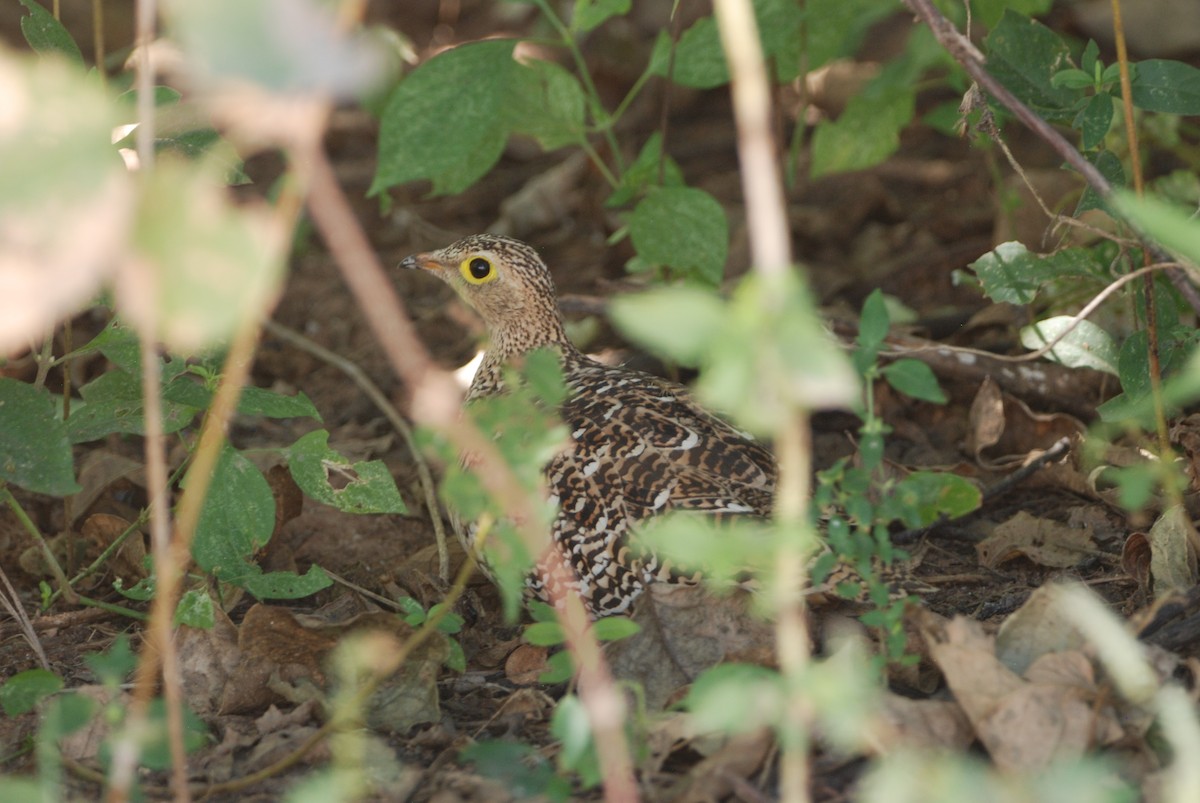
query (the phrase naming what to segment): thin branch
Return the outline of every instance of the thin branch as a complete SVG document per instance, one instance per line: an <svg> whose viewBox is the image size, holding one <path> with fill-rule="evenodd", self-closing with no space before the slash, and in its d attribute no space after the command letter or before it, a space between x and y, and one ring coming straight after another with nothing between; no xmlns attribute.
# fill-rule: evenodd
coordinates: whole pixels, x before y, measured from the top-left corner
<svg viewBox="0 0 1200 803"><path fill-rule="evenodd" d="M778 163L772 116L771 91L754 13L750 0L715 0L714 9L726 61L730 69L732 101L738 136L737 142L753 268L765 282L779 283L793 268L783 183ZM776 567L775 631L780 670L788 680L801 677L809 662L809 636L806 622L803 591L807 575L807 562L802 533L807 514L811 464L810 434L807 415L799 407L786 411L774 436L779 470L774 513L780 531ZM784 729L780 729L780 799L800 803L809 800L808 732L811 715L807 698L797 684L789 684Z"/></svg>
<svg viewBox="0 0 1200 803"><path fill-rule="evenodd" d="M23 607L19 596L6 574L0 566L0 575L5 591L0 594L0 607L4 608L18 625L23 636L33 651L43 669L50 670L50 664L34 627Z"/></svg>

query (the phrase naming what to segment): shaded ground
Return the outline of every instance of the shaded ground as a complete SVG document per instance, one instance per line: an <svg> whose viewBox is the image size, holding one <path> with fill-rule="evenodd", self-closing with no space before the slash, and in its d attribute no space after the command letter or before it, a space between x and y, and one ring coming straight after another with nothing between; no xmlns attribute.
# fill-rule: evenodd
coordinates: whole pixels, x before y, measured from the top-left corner
<svg viewBox="0 0 1200 803"><path fill-rule="evenodd" d="M998 211L994 156L923 128L905 133L898 155L875 169L813 181L798 177L788 196L796 253L840 333L875 286L900 300L916 314L903 335L1015 354L1021 311L992 307L970 286L956 286L951 274L1013 234L1041 248L1045 221ZM1124 537L1149 522L1130 520L1088 483L1074 458L990 499L977 516L934 529L909 548L923 556L917 574L938 589L924 597L928 609L947 616L963 614L993 629L1050 579L1081 578L1127 615L1147 604L1144 589L1119 563ZM350 517L310 505L281 529L267 559L279 567L319 565L357 585L384 596L410 595L428 607L442 594L429 554L432 532L411 457L377 409L338 369L267 335L253 377L258 386L307 393L321 412L333 444L349 454L386 460L413 512L407 517ZM438 655L429 658L441 706L432 721L401 728L384 738L397 760L394 799L439 800L497 799L503 792L458 767L453 757L473 739L502 735L544 746L556 690L524 682L511 662L523 660L517 629L501 624L493 589L479 581L462 603L467 673L437 672ZM1071 375L1072 407L1060 407L1017 381L980 403L981 376L937 366L950 402L942 408L880 392L879 409L893 429L887 452L898 468L933 467L954 470L992 488L1029 456L1081 428L1061 412L1085 413L1109 391L1095 376ZM565 158L516 141L493 172L463 196L426 199L423 186L395 191L389 212L364 196L374 169L376 124L362 112L338 113L328 140L343 183L384 263L494 226L504 202ZM603 299L638 286L623 270L629 245L604 245L621 221L601 204L607 192L599 175L585 165L570 179L536 226L508 216L511 233L536 244L554 273L567 308L590 334L587 349L623 349L602 317ZM622 141L640 143L659 126L662 103L669 101L668 147L688 181L720 199L731 222L730 278L745 272L748 251L727 93L674 90L665 100L660 86L649 89ZM402 394L320 242L310 239L299 249L276 319L359 365L394 399ZM236 704L208 712L229 750L226 764L207 753L198 764L214 780L246 773L311 729L315 716L298 695L287 699L267 674ZM230 600L228 624L196 650L216 663L197 667L194 676L252 685L242 673L248 644L260 644L263 666L322 668L311 656L335 639L310 623L248 617L253 600ZM482 331L467 311L438 283L396 271L394 283L431 350L448 367L459 367L472 356ZM116 634L139 631L118 615L60 605L38 621L40 638L54 668L72 685L93 682L82 656L108 648ZM529 17L512 7L464 3L460 15L439 18L439 3L409 3L393 20L418 48L531 25ZM975 544L1021 512L1091 533L1078 559L1049 561L1036 543L1019 543L983 566ZM605 56L620 47L643 52L660 20L648 15L590 45L597 83L617 100L633 78L622 65L644 63L644 53L617 62ZM36 610L38 579L21 557L26 544L9 511L0 512L0 558L30 611ZM338 586L289 608L338 623L368 611L366 598ZM851 451L855 419L829 413L816 419L816 462L823 465ZM667 751L648 787L668 800L700 758L700 752L678 747ZM232 435L240 447L289 444L302 431L291 424L245 422ZM813 792L818 800L843 799L858 769L821 759ZM35 665L34 655L14 628L5 623L0 648L0 679ZM137 481L121 480L89 512L130 513L143 499ZM0 721L0 755L16 755L37 724L31 715ZM899 17L879 27L862 51L884 59L909 22ZM1027 168L1054 168L1055 159L1019 135L1013 146ZM62 531L61 509L42 500L26 500L44 532ZM257 187L267 186L279 166L264 157L246 166ZM746 775L771 798L774 778L769 762ZM284 785L275 779L237 798L278 799ZM988 442L981 424L1000 415L1010 422L1001 438ZM32 772L31 752L5 762L3 772ZM111 450L139 460L138 443L106 443ZM1184 629L1169 646L1191 656L1192 642ZM919 114L952 97L932 94L920 98ZM269 704L280 707L284 721L263 721Z"/></svg>

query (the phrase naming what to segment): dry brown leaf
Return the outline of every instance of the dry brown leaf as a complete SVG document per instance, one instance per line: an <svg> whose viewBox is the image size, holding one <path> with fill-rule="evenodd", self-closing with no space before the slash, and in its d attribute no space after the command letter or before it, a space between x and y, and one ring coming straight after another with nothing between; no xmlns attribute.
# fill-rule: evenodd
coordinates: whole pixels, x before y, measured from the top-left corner
<svg viewBox="0 0 1200 803"><path fill-rule="evenodd" d="M1193 541L1195 530L1183 507L1178 505L1167 509L1153 525L1148 534L1151 553L1150 566L1155 596L1162 596L1175 592L1185 592L1195 586L1197 581L1197 561Z"/></svg>
<svg viewBox="0 0 1200 803"><path fill-rule="evenodd" d="M1052 520L1035 517L1025 511L1021 511L1008 520L996 526L992 533L976 546L980 564L989 568L994 568L1016 557L1023 556L1041 565L1059 568L1066 568L1076 565L1082 558L1096 551L1090 528L1074 528Z"/></svg>
<svg viewBox="0 0 1200 803"><path fill-rule="evenodd" d="M1021 607L1003 622L996 636L996 655L1012 671L1022 675L1039 658L1048 653L1079 648L1084 642L1083 636L1075 626L1072 619L1064 614L1060 601L1059 586L1051 583L1036 589Z"/></svg>
<svg viewBox="0 0 1200 803"><path fill-rule="evenodd" d="M1047 414L1035 413L1019 398L1003 393L992 377L987 377L981 384L970 409L967 446L980 464L992 468L1011 468L1024 464L1064 437L1076 438L1086 429L1079 420L1063 413Z"/></svg>
<svg viewBox="0 0 1200 803"><path fill-rule="evenodd" d="M540 675L546 671L547 667L548 648L541 646L526 644L521 644L508 655L504 666L506 679L518 686L531 685L537 683Z"/></svg>
<svg viewBox="0 0 1200 803"><path fill-rule="evenodd" d="M703 670L723 661L737 661L767 665L774 664L772 627L751 611L752 598L749 592L736 590L730 596L718 596L698 585L656 583L649 586L632 617L643 628L636 635L609 645L606 652L614 674L618 679L635 679L644 684L647 706L652 710L661 708L678 688L689 683Z"/></svg>
<svg viewBox="0 0 1200 803"><path fill-rule="evenodd" d="M144 486L144 476L142 463L106 449L95 449L85 453L80 459L78 480L81 490L71 498L72 523L88 511L96 500L116 481L126 479L140 486Z"/></svg>
<svg viewBox="0 0 1200 803"><path fill-rule="evenodd" d="M1148 535L1142 532L1133 532L1124 542L1121 555L1121 567L1126 574L1136 580L1140 590L1147 591L1151 588L1151 566L1152 552Z"/></svg>
<svg viewBox="0 0 1200 803"><path fill-rule="evenodd" d="M725 799L744 785L754 788L749 779L763 764L773 747L774 740L769 730L764 728L730 737L722 747L693 767L678 794L671 798L679 803L716 803Z"/></svg>
<svg viewBox="0 0 1200 803"><path fill-rule="evenodd" d="M899 749L937 749L964 750L974 741L975 735L970 722L960 706L952 700L913 699L885 691L880 710L881 721L871 739L873 749L880 754Z"/></svg>
<svg viewBox="0 0 1200 803"><path fill-rule="evenodd" d="M216 606L214 627L206 629L181 626L176 636L178 659L182 680L184 698L190 708L200 716L206 718L217 712L227 687L233 677L241 660L237 629L222 609Z"/></svg>
<svg viewBox="0 0 1200 803"><path fill-rule="evenodd" d="M135 531L125 540L117 551L108 560L106 568L127 587L135 585L148 575L145 565L146 549L141 533ZM81 535L91 543L89 553L99 555L116 541L132 524L125 519L114 515L100 513L87 517L81 528Z"/></svg>

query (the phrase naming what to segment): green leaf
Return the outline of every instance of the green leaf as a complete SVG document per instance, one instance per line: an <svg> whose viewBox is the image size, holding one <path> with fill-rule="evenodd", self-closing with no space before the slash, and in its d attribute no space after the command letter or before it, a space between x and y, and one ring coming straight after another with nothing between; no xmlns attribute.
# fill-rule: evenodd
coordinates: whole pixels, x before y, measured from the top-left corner
<svg viewBox="0 0 1200 803"><path fill-rule="evenodd" d="M599 783L601 777L595 751L592 732L587 711L578 697L573 694L568 694L561 699L555 709L551 722L550 731L560 742L558 761L560 769L578 772L583 786L588 788Z"/></svg>
<svg viewBox="0 0 1200 803"><path fill-rule="evenodd" d="M1081 145L1084 150L1091 150L1101 145L1111 126L1114 115L1114 107L1113 98L1106 92L1101 92L1093 96L1075 118L1073 126L1081 131Z"/></svg>
<svg viewBox="0 0 1200 803"><path fill-rule="evenodd" d="M265 208L236 205L210 163L187 163L176 158L163 158L145 179L134 236L137 266L117 288L118 307L131 319L144 315L149 305L154 305L159 334L170 348L190 354L229 340L237 329L251 319L257 320L277 295L283 276L283 235L278 222Z"/></svg>
<svg viewBox="0 0 1200 803"><path fill-rule="evenodd" d="M65 496L81 490L74 477L73 455L65 427L48 392L12 378L0 377L0 449L0 479L34 492L57 496Z"/></svg>
<svg viewBox="0 0 1200 803"><path fill-rule="evenodd" d="M649 262L670 267L688 276L715 286L722 278L728 250L728 223L721 205L709 194L693 187L655 188L636 207L629 220L630 235L634 246L640 256Z"/></svg>
<svg viewBox="0 0 1200 803"><path fill-rule="evenodd" d="M838 348L820 323L809 289L798 271L790 270L776 277L747 276L735 291L716 336L711 339L711 349L703 361L697 392L711 407L728 413L751 432L767 435L774 433L797 404L807 409L853 406L859 398L860 386L858 376L846 355Z"/></svg>
<svg viewBox="0 0 1200 803"><path fill-rule="evenodd" d="M1094 76L1082 70L1074 68L1067 68L1055 73L1051 78L1051 85L1057 88L1064 88L1078 91L1093 87L1095 82Z"/></svg>
<svg viewBox="0 0 1200 803"><path fill-rule="evenodd" d="M287 451L289 469L297 484L305 494L318 501L346 512L357 513L405 513L407 510L388 468L380 460L351 462L328 446L329 431L317 430L298 439Z"/></svg>
<svg viewBox="0 0 1200 803"><path fill-rule="evenodd" d="M145 740L140 758L145 767L151 770L160 771L170 769L172 760L167 732L168 727L165 702L161 697L151 701L148 711L147 723L149 728L144 737ZM184 741L185 752L191 753L206 745L209 741L205 724L193 711L184 705L183 709Z"/></svg>
<svg viewBox="0 0 1200 803"><path fill-rule="evenodd" d="M640 624L626 617L618 616L613 616L598 620L594 624L594 632L597 639L602 642L611 642L621 640L635 635L641 631Z"/></svg>
<svg viewBox="0 0 1200 803"><path fill-rule="evenodd" d="M994 301L1018 304L1027 304L1033 301L1041 287L1052 279L1063 278L1093 277L1099 275L1099 266L1092 252L1081 248L1068 248L1049 255L1041 255L1030 252L1022 243L1011 241L1000 245L970 264L983 285L985 294Z"/></svg>
<svg viewBox="0 0 1200 803"><path fill-rule="evenodd" d="M67 423L67 432L71 442L76 444L97 440L112 433L145 434L145 410L141 395L141 379L122 370L111 370L79 389L84 403L73 406L71 416ZM169 391L164 387L162 427L165 433L170 434L179 431L194 420L202 406L183 403L167 398Z"/></svg>
<svg viewBox="0 0 1200 803"><path fill-rule="evenodd" d="M1006 9L1000 21L984 41L988 71L1008 89L1040 115L1053 122L1067 121L1072 113L1070 109L1078 95L1076 91L1054 86L1052 78L1055 74L1071 66L1068 47L1055 33L1045 26L1011 9Z"/></svg>
<svg viewBox="0 0 1200 803"><path fill-rule="evenodd" d="M206 630L211 629L215 624L215 614L212 597L204 589L189 589L182 594L176 608L174 620L176 625L183 625Z"/></svg>
<svg viewBox="0 0 1200 803"><path fill-rule="evenodd" d="M260 472L236 450L226 446L218 462L201 513L192 547L193 558L202 569L222 580L242 587L260 599L304 597L332 583L324 572L314 566L303 577L289 572L264 573L248 560L271 538L275 520L275 502L269 485ZM189 474L184 483L185 488L191 478Z"/></svg>
<svg viewBox="0 0 1200 803"><path fill-rule="evenodd" d="M1116 196L1116 203L1119 210L1128 217L1142 230L1166 248L1183 256L1194 264L1200 264L1200 222L1193 217L1190 211L1152 196L1140 198L1129 192L1119 192Z"/></svg>
<svg viewBox="0 0 1200 803"><path fill-rule="evenodd" d="M1085 367L1117 375L1118 351L1115 341L1105 330L1087 320L1083 320L1075 324L1071 331L1048 352L1047 357L1069 367ZM1070 315L1049 318L1022 329L1019 335L1023 346L1030 349L1038 349L1053 340L1073 325L1073 319Z"/></svg>
<svg viewBox="0 0 1200 803"><path fill-rule="evenodd" d="M978 509L982 502L982 495L978 486L966 478L948 472L918 471L910 474L898 482L879 509L881 518L901 521L909 528L929 526L943 516L954 518L963 516Z"/></svg>
<svg viewBox="0 0 1200 803"><path fill-rule="evenodd" d="M16 717L34 709L39 702L64 687L63 679L49 670L37 668L16 673L0 686L0 705L8 717Z"/></svg>
<svg viewBox="0 0 1200 803"><path fill-rule="evenodd" d="M778 674L764 667L748 664L729 663L719 665L705 671L695 680L685 699L685 707L690 711L699 732L745 733L766 726L775 726L781 722L785 711L783 682Z"/></svg>
<svg viewBox="0 0 1200 803"><path fill-rule="evenodd" d="M554 685L570 680L574 673L569 652L564 650L551 655L546 661L547 669L537 678L541 684Z"/></svg>
<svg viewBox="0 0 1200 803"><path fill-rule="evenodd" d="M33 0L20 0L21 4L29 11L28 15L21 18L20 24L23 35L30 46L41 55L60 54L81 67L84 63L80 49L62 23L41 5Z"/></svg>
<svg viewBox="0 0 1200 803"><path fill-rule="evenodd" d="M526 642L535 646L555 646L563 643L565 639L561 626L558 622L535 622L527 627L522 635Z"/></svg>
<svg viewBox="0 0 1200 803"><path fill-rule="evenodd" d="M509 90L510 98L505 111L512 131L535 137L544 150L552 150L569 144L581 142L585 136L586 114L586 96L576 77L553 62L535 59L520 65L513 71Z"/></svg>
<svg viewBox="0 0 1200 803"><path fill-rule="evenodd" d="M1127 181L1123 165L1118 157L1108 150L1102 150L1096 153L1085 154L1086 158L1091 162L1108 181L1113 188L1120 188L1126 186ZM1089 185L1085 189L1074 211L1074 216L1078 216L1090 209L1107 209L1107 202Z"/></svg>
<svg viewBox="0 0 1200 803"><path fill-rule="evenodd" d="M662 134L656 131L648 137L637 157L620 178L619 184L604 204L608 207L620 207L653 186L672 187L680 187L685 185L681 169L671 157L662 153Z"/></svg>
<svg viewBox="0 0 1200 803"><path fill-rule="evenodd" d="M635 342L677 363L688 366L697 366L709 350L712 338L716 335L723 321L725 305L713 291L692 286L677 286L657 289L638 294L615 297L610 303L609 317L618 330Z"/></svg>
<svg viewBox="0 0 1200 803"><path fill-rule="evenodd" d="M244 388L238 406L238 413L242 415L253 415L271 418L299 418L308 417L320 421L322 417L309 398L301 391L289 396L269 390L252 386Z"/></svg>
<svg viewBox="0 0 1200 803"><path fill-rule="evenodd" d="M915 89L912 85L903 87L878 85L873 82L861 93L851 98L837 120L821 120L813 134L811 174L814 178L833 173L862 169L878 164L894 153L899 148L899 132L914 117Z"/></svg>
<svg viewBox="0 0 1200 803"><path fill-rule="evenodd" d="M208 0L198 3L187 0L171 0L163 9L175 41L181 44L202 77L219 81L252 82L282 94L319 93L345 97L370 90L384 75L390 62L380 42L361 31L339 24L335 8L318 0L275 0L269 4L239 0Z"/></svg>
<svg viewBox="0 0 1200 803"><path fill-rule="evenodd" d="M517 800L543 797L551 801L563 801L569 797L570 784L566 778L558 777L551 766L535 747L521 742L494 740L474 741L459 753L460 761L473 763L480 775L497 780L506 792Z"/></svg>
<svg viewBox="0 0 1200 803"><path fill-rule="evenodd" d="M509 136L507 105L510 101L510 86L518 79L519 66L512 58L515 40L489 40L465 44L440 54L418 67L400 83L386 104L380 123L379 161L370 192L373 196L394 185L423 178L432 180L434 194L453 194L463 191L487 172L498 159Z"/></svg>
<svg viewBox="0 0 1200 803"><path fill-rule="evenodd" d="M898 391L912 398L938 404L945 404L947 400L931 368L925 363L915 359L905 358L890 363L883 367L882 373L887 382Z"/></svg>
<svg viewBox="0 0 1200 803"><path fill-rule="evenodd" d="M1001 18L1007 8L1031 16L1046 13L1052 6L1054 0L971 0L970 4L976 20L987 28L993 27Z"/></svg>
<svg viewBox="0 0 1200 803"><path fill-rule="evenodd" d="M570 30L577 33L587 33L602 24L610 18L628 13L631 7L631 0L576 0L571 20Z"/></svg>
<svg viewBox="0 0 1200 803"><path fill-rule="evenodd" d="M557 408L567 399L568 391L564 379L561 361L558 353L549 348L539 348L527 353L522 370L523 378L533 395L548 406Z"/></svg>
<svg viewBox="0 0 1200 803"><path fill-rule="evenodd" d="M1200 115L1200 69L1180 61L1157 59L1148 59L1137 62L1135 74L1131 78L1132 101L1135 106L1148 111L1180 115Z"/></svg>
<svg viewBox="0 0 1200 803"><path fill-rule="evenodd" d="M864 302L860 319L857 341L860 348L871 353L877 352L887 335L890 325L890 318L882 290L876 288L867 298Z"/></svg>
<svg viewBox="0 0 1200 803"><path fill-rule="evenodd" d="M109 687L117 687L128 679L136 667L137 659L130 646L128 635L120 634L107 651L87 654L84 659L85 664L99 679L102 684Z"/></svg>

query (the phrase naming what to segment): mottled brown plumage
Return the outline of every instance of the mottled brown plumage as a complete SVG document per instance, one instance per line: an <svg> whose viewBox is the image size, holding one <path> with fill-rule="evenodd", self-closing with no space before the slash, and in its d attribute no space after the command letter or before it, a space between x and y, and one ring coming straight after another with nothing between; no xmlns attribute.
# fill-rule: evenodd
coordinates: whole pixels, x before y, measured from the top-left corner
<svg viewBox="0 0 1200 803"><path fill-rule="evenodd" d="M559 412L570 432L572 443L545 466L546 483L559 508L551 532L575 571L580 594L595 616L625 613L649 582L666 578L670 574L653 556L631 548L630 532L646 519L672 511L691 511L710 516L769 515L775 486L775 465L772 455L748 436L699 406L684 387L640 372L604 365L582 354L567 338L549 271L532 247L510 238L476 234L437 251L407 257L401 267L425 269L446 281L485 319L491 342L469 391L468 400L503 391L503 366L530 350L548 346L559 352L569 395ZM550 597L546 585L557 581L542 562L529 579L529 591L544 600ZM460 535L470 544L470 528L459 527Z"/></svg>

